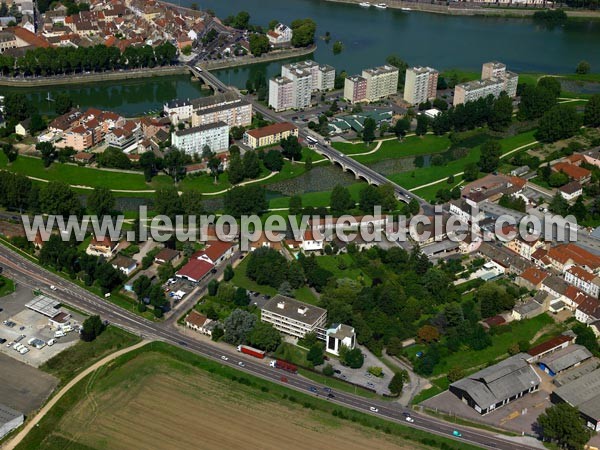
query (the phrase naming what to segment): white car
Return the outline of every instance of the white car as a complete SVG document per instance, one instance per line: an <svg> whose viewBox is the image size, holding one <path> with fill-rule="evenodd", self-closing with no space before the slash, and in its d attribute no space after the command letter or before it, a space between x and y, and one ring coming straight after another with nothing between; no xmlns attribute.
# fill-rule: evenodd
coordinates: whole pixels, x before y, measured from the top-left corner
<svg viewBox="0 0 600 450"><path fill-rule="evenodd" d="M238 365L241 367L245 367L245 364L241 361L237 363L239 364Z"/></svg>
<svg viewBox="0 0 600 450"><path fill-rule="evenodd" d="M412 417L408 416L405 419L406 421L410 423L414 423L414 419Z"/></svg>
<svg viewBox="0 0 600 450"><path fill-rule="evenodd" d="M368 409L372 412L378 413L376 412L378 412L378 408L372 406Z"/></svg>
<svg viewBox="0 0 600 450"><path fill-rule="evenodd" d="M48 346L53 346L55 342L55 339L50 339L47 343Z"/></svg>
<svg viewBox="0 0 600 450"><path fill-rule="evenodd" d="M224 361L228 361L228 357L224 355L220 357L222 358L221 359Z"/></svg>
<svg viewBox="0 0 600 450"><path fill-rule="evenodd" d="M27 353L28 351L29 353L29 348L25 347L24 347L18 352L23 355Z"/></svg>
<svg viewBox="0 0 600 450"><path fill-rule="evenodd" d="M53 291L56 291L57 289L57 287L53 285L50 285L50 289Z"/></svg>

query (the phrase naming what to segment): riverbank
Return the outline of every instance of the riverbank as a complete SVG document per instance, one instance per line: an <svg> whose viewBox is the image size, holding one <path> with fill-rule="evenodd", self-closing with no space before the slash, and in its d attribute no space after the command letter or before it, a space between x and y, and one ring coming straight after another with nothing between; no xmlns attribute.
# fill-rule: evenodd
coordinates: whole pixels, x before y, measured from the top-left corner
<svg viewBox="0 0 600 450"><path fill-rule="evenodd" d="M388 0L386 3L388 8L405 10L407 12L414 11L425 12L449 15L466 16L479 16L523 18L532 16L535 12L543 10L543 8L522 8L516 7L508 8L470 4L459 2L447 4L424 3L420 3L412 1L394 0ZM600 11L580 10L567 10L565 12L569 18L584 19L600 19ZM329 2L338 3L354 4L358 5L363 0L324 0Z"/></svg>
<svg viewBox="0 0 600 450"><path fill-rule="evenodd" d="M266 63L309 55L315 52L317 48L316 44L311 46L302 48L295 48L279 50L275 50L257 57L251 56L246 56L233 58L229 58L225 60L210 61L202 63L201 67L206 70L219 70L246 66L256 64Z"/></svg>
<svg viewBox="0 0 600 450"><path fill-rule="evenodd" d="M0 77L0 86L19 87L28 87L51 86L81 84L107 81L135 79L163 76L187 74L189 71L187 67L183 65L172 66L120 71L71 75L33 78L20 78Z"/></svg>

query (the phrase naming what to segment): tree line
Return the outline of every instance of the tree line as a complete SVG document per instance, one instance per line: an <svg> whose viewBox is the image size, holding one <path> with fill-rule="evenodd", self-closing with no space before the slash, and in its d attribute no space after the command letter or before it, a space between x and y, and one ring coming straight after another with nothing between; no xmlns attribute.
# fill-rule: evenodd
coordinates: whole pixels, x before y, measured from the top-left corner
<svg viewBox="0 0 600 450"><path fill-rule="evenodd" d="M100 72L113 70L126 69L153 68L173 64L177 55L177 49L169 41L154 47L149 45L137 46L129 46L122 52L116 47L110 47L100 44L89 47L58 47L38 48L27 51L24 56L16 57L10 55L0 54L0 73L5 76L12 75L39 76L62 75L86 72Z"/></svg>

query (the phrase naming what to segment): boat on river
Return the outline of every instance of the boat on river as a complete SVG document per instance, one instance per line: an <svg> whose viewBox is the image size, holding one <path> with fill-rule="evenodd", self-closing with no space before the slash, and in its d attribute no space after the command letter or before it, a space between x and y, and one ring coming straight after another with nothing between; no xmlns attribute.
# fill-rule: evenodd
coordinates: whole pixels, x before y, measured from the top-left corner
<svg viewBox="0 0 600 450"><path fill-rule="evenodd" d="M370 2L362 2L358 4L360 5L359 6L363 7L368 8L371 6Z"/></svg>
<svg viewBox="0 0 600 450"><path fill-rule="evenodd" d="M376 8L381 9L387 9L387 7L388 7L386 3L379 3L375 5Z"/></svg>

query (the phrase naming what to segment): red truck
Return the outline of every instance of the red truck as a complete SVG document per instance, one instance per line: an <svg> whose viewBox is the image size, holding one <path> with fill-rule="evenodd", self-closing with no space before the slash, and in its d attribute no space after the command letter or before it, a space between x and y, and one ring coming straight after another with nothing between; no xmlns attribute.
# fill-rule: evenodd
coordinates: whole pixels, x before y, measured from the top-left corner
<svg viewBox="0 0 600 450"><path fill-rule="evenodd" d="M297 368L298 367L293 364L280 360L274 360L276 361L271 361L270 366L273 367L287 371L291 373L296 374L298 370Z"/></svg>
<svg viewBox="0 0 600 450"><path fill-rule="evenodd" d="M266 351L259 350L248 346L242 345L237 346L237 351L257 358L262 360L265 356Z"/></svg>

